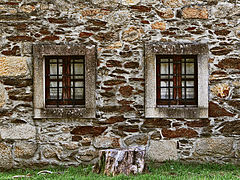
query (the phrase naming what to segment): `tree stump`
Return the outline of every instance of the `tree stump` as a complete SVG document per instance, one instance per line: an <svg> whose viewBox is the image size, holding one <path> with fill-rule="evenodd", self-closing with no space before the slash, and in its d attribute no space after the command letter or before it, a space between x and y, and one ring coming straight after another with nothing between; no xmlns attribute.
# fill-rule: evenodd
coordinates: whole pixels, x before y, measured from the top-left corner
<svg viewBox="0 0 240 180"><path fill-rule="evenodd" d="M119 174L123 174L128 175L132 173L135 174L139 173L143 173L143 172L145 168L145 163L144 159L145 155L145 148L133 147L135 148L123 149L113 149L101 150L99 153L99 159L98 163L96 163L93 170L95 173L99 173L103 172L105 175L110 176L110 175L114 176Z"/></svg>

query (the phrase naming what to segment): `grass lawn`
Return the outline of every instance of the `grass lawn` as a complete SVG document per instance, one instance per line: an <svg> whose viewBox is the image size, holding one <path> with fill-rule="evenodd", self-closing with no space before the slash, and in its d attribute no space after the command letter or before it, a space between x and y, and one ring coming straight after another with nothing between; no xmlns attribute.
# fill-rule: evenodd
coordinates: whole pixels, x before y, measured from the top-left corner
<svg viewBox="0 0 240 180"><path fill-rule="evenodd" d="M76 179L90 180L111 179L115 180L136 179L143 180L168 179L166 180L175 179L181 180L186 179L186 180L193 179L215 179L219 180L224 179L228 180L233 179L240 179L240 166L236 166L228 164L227 165L209 164L183 164L179 162L167 162L157 167L155 167L152 165L149 166L149 173L133 176L127 176L121 175L114 177L109 177L97 174L92 173L92 166L82 167L74 167L66 168L62 167L54 168L49 168L43 169L52 172L52 174L39 174L37 173L43 170L33 170L29 169L13 170L6 172L0 172L0 180L11 179L17 175L28 175L30 178L20 178L23 179L35 179L42 180L46 179L53 180L78 180Z"/></svg>

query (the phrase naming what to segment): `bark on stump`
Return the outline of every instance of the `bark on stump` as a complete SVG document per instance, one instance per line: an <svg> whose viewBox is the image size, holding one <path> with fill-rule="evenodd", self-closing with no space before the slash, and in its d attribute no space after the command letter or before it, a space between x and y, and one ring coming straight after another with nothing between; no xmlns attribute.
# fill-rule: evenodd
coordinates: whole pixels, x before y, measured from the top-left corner
<svg viewBox="0 0 240 180"><path fill-rule="evenodd" d="M136 148L122 149L115 149L101 150L99 153L99 159L98 163L95 164L93 171L97 173L99 173L103 172L105 175L110 176L114 176L120 174L125 174L125 175L141 173L145 170L145 163L144 159L145 155L145 150L144 148L134 147Z"/></svg>

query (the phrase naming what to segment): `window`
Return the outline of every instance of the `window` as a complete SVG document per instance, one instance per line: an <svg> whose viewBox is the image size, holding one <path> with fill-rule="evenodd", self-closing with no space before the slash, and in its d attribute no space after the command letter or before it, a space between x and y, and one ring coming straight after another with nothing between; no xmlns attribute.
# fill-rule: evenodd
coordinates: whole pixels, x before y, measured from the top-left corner
<svg viewBox="0 0 240 180"><path fill-rule="evenodd" d="M34 45L33 48L34 86L34 118L95 118L96 106L95 91L96 69L95 46L69 45Z"/></svg>
<svg viewBox="0 0 240 180"><path fill-rule="evenodd" d="M188 43L160 43L149 43L145 45L145 118L206 118L208 117L208 44Z"/></svg>
<svg viewBox="0 0 240 180"><path fill-rule="evenodd" d="M157 56L156 59L157 63L156 67L157 77L157 105L166 105L170 107L175 105L178 106L183 106L185 107L191 105L197 105L197 56L166 55L164 56Z"/></svg>
<svg viewBox="0 0 240 180"><path fill-rule="evenodd" d="M85 88L84 77L85 79L84 70L84 56L46 56L45 59L45 93L46 97L45 99L45 103L47 107L58 107L65 106L74 107L78 105L85 105Z"/></svg>

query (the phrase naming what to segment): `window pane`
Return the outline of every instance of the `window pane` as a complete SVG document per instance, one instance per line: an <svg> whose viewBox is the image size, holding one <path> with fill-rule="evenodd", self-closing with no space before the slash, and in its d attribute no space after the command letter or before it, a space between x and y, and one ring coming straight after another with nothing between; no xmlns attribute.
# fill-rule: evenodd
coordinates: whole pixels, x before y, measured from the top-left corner
<svg viewBox="0 0 240 180"><path fill-rule="evenodd" d="M174 97L173 96L173 89L171 88L165 88L161 88L161 99L169 99L169 89L170 89L170 98Z"/></svg>
<svg viewBox="0 0 240 180"><path fill-rule="evenodd" d="M75 99L84 99L84 88L75 88Z"/></svg>
<svg viewBox="0 0 240 180"><path fill-rule="evenodd" d="M57 92L58 88L50 88L50 99L57 99ZM62 99L62 88L59 88L59 99Z"/></svg>
<svg viewBox="0 0 240 180"><path fill-rule="evenodd" d="M168 69L169 70L168 68L168 66L169 68L168 63L161 63L161 69L160 70L161 74L167 74L169 73Z"/></svg>
<svg viewBox="0 0 240 180"><path fill-rule="evenodd" d="M187 99L193 99L194 97L194 88L187 88L186 91L186 95Z"/></svg>
<svg viewBox="0 0 240 180"><path fill-rule="evenodd" d="M194 81L186 81L186 87L193 87L194 85ZM182 86L185 87L185 81L182 81Z"/></svg>
<svg viewBox="0 0 240 180"><path fill-rule="evenodd" d="M194 74L194 63L186 63L186 74Z"/></svg>

